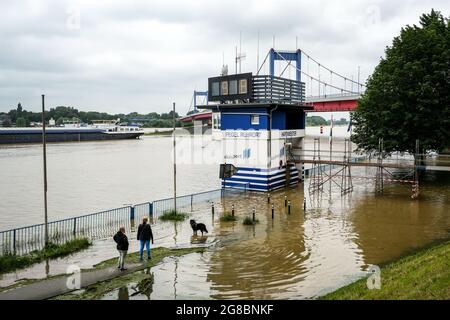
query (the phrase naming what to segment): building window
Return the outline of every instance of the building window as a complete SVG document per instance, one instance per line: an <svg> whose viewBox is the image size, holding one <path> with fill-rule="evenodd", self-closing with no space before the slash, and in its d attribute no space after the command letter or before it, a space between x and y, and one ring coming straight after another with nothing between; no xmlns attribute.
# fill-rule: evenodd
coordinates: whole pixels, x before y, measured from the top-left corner
<svg viewBox="0 0 450 320"><path fill-rule="evenodd" d="M226 81L222 81L221 84L221 95L228 95L228 82Z"/></svg>
<svg viewBox="0 0 450 320"><path fill-rule="evenodd" d="M251 118L251 125L259 125L260 123L259 115L252 115Z"/></svg>
<svg viewBox="0 0 450 320"><path fill-rule="evenodd" d="M220 83L218 82L213 82L212 85L212 96L219 96L220 94Z"/></svg>
<svg viewBox="0 0 450 320"><path fill-rule="evenodd" d="M231 80L229 83L229 94L232 95L236 95L238 94L237 81L238 80Z"/></svg>
<svg viewBox="0 0 450 320"><path fill-rule="evenodd" d="M239 81L239 94L247 94L247 79L242 79L240 80Z"/></svg>

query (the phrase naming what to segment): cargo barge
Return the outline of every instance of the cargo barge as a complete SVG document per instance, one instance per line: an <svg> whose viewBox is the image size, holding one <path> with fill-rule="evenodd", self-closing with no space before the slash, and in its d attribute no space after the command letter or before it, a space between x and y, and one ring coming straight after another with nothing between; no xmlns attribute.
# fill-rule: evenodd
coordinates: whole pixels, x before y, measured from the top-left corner
<svg viewBox="0 0 450 320"><path fill-rule="evenodd" d="M46 142L80 142L85 141L108 140L131 139L137 139L145 133L138 127L110 125L96 125L88 127L64 127L46 128ZM0 144L40 143L42 142L42 128L0 128Z"/></svg>

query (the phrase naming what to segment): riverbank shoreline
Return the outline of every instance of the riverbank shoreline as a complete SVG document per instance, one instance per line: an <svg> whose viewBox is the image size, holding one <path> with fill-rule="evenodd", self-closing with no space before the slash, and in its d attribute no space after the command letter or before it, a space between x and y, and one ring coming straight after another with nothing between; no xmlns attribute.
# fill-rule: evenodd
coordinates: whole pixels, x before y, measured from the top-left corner
<svg viewBox="0 0 450 320"><path fill-rule="evenodd" d="M450 241L448 239L417 250L394 261L388 262L380 266L380 289L369 289L367 285L368 277L365 277L325 295L318 298L320 300L432 300L450 300Z"/></svg>

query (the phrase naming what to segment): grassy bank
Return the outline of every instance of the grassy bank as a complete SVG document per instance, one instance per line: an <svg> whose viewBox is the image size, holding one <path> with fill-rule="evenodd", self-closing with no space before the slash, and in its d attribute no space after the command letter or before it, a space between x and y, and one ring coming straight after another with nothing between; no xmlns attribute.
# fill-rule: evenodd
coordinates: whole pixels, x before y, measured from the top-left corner
<svg viewBox="0 0 450 320"><path fill-rule="evenodd" d="M132 273L117 277L113 279L95 284L87 287L82 290L62 295L54 298L57 300L94 300L99 299L109 292L125 287L125 286L133 284L136 289L136 294L146 294L146 291L150 290L153 283L153 277L150 272L150 268L162 262L165 257L176 257L185 255L191 253L200 253L204 251L204 248L169 249L162 247L152 249L152 259L147 264L145 270ZM100 269L110 267L115 267L117 264L117 257L103 262L95 266L94 269ZM127 256L126 263L130 264L139 263L139 253L133 253Z"/></svg>
<svg viewBox="0 0 450 320"><path fill-rule="evenodd" d="M421 251L405 257L381 267L381 290L368 290L366 283L367 279L365 278L322 297L320 299L333 300L409 300L450 299L450 241Z"/></svg>
<svg viewBox="0 0 450 320"><path fill-rule="evenodd" d="M82 238L78 239L75 239L61 245L51 244L47 245L43 250L34 251L29 254L21 256L11 254L5 255L0 257L0 274L2 274L16 270L25 268L32 265L43 261L47 259L53 259L69 255L89 247L91 243L87 238Z"/></svg>

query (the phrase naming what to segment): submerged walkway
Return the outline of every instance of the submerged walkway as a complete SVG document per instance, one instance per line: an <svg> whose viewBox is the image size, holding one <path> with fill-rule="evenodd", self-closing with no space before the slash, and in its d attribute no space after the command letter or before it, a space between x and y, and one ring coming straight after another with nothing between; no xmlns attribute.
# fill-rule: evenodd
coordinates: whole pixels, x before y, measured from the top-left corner
<svg viewBox="0 0 450 320"><path fill-rule="evenodd" d="M14 288L0 293L0 300L40 300L47 299L74 291L78 289L72 289L68 287L67 282L73 278L75 274L66 274L68 275L57 276L48 279L42 280ZM145 263L141 264L133 264L127 265L127 271L121 271L116 267L110 267L97 270L85 271L80 271L80 287L83 288L96 283L108 280L131 273L145 269L148 266Z"/></svg>

